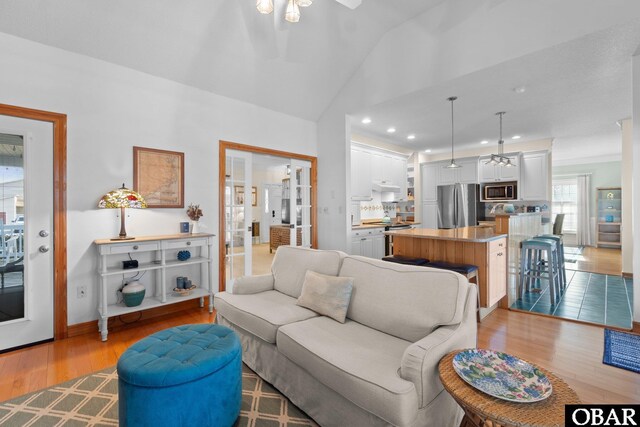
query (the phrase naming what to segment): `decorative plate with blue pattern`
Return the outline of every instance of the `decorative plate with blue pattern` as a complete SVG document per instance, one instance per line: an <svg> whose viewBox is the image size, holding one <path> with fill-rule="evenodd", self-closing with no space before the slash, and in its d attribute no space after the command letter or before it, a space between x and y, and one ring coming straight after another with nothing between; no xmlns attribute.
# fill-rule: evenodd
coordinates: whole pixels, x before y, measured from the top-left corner
<svg viewBox="0 0 640 427"><path fill-rule="evenodd" d="M454 369L463 380L479 390L497 398L513 402L536 402L548 398L552 393L552 385L546 375L534 366L514 356L505 353L484 349L470 349L462 351L455 356L452 361Z"/></svg>

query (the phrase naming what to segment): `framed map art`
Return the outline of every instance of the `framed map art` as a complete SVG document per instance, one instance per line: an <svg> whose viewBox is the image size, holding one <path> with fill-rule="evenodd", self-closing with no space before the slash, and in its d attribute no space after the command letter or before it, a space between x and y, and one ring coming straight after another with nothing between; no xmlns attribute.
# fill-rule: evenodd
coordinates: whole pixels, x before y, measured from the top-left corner
<svg viewBox="0 0 640 427"><path fill-rule="evenodd" d="M184 153L133 146L133 158L134 190L141 194L145 199L149 208L184 208Z"/></svg>

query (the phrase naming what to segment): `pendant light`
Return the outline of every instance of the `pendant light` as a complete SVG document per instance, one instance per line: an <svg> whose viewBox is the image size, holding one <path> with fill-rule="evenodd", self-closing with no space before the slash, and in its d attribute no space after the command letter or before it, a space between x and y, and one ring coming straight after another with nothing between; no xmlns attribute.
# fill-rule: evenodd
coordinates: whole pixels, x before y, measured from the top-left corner
<svg viewBox="0 0 640 427"><path fill-rule="evenodd" d="M449 165L445 166L445 168L449 169L459 168L462 167L455 162L454 153L454 113L453 104L456 99L457 101L457 96L452 96L447 99L451 104L451 161Z"/></svg>
<svg viewBox="0 0 640 427"><path fill-rule="evenodd" d="M296 0L289 0L288 3L285 15L285 20L291 23L295 23L299 22L300 16L300 12L298 4Z"/></svg>
<svg viewBox="0 0 640 427"><path fill-rule="evenodd" d="M274 0L257 0L256 3L256 7L258 11L262 14L268 14L272 13L274 8L273 1Z"/></svg>
<svg viewBox="0 0 640 427"><path fill-rule="evenodd" d="M499 116L500 126L500 135L498 143L498 154L492 154L490 160L484 163L500 166L509 167L515 167L516 165L512 162L510 158L504 156L504 151L503 128L503 117L506 112L499 112L495 115Z"/></svg>

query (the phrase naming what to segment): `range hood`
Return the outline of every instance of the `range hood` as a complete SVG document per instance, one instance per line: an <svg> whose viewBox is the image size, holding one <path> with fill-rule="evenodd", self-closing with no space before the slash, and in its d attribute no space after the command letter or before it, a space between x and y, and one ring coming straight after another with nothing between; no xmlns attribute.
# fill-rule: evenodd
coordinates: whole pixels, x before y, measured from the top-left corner
<svg viewBox="0 0 640 427"><path fill-rule="evenodd" d="M399 193L400 191L400 187L396 185L382 181L383 182L374 182L372 187L374 191L383 192L390 192Z"/></svg>

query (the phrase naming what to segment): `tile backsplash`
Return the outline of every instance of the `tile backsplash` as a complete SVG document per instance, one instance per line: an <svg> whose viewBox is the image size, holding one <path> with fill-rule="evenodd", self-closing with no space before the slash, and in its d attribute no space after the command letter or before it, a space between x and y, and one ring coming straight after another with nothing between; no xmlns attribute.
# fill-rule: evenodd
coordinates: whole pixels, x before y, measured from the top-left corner
<svg viewBox="0 0 640 427"><path fill-rule="evenodd" d="M522 202L514 201L509 203L514 204L515 213L527 213L527 208L532 207L539 206L543 219L550 219L551 215L550 208L550 201L534 201ZM497 203L485 203L485 217L489 219L489 218L493 218L495 214L491 214L491 210ZM496 212L497 214L503 213L503 209L499 207Z"/></svg>

